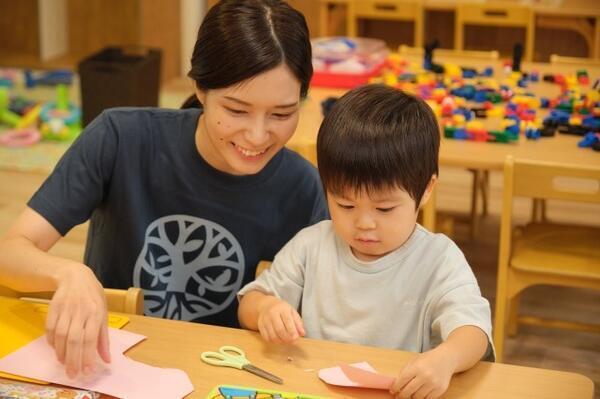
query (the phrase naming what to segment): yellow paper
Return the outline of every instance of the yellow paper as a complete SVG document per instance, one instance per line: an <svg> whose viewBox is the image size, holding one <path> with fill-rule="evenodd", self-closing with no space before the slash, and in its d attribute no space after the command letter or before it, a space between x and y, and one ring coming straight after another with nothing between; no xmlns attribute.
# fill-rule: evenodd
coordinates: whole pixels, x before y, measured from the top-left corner
<svg viewBox="0 0 600 399"><path fill-rule="evenodd" d="M35 303L17 299L0 296L0 358L3 357L38 338L45 333L45 323L49 305L40 303ZM109 313L109 318L108 323L110 327L117 328L121 328L130 320L126 316ZM20 377L0 372L0 377L4 377L17 380L46 384L46 382Z"/></svg>

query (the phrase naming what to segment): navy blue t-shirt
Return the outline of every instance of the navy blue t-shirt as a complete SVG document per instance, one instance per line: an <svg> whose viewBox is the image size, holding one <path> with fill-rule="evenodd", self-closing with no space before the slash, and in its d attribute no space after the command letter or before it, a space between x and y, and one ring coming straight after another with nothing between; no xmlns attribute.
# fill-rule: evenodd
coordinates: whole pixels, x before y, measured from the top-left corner
<svg viewBox="0 0 600 399"><path fill-rule="evenodd" d="M122 289L134 286L144 288L145 315L238 327L236 293L244 285L254 279L256 267L260 260L271 260L281 247L301 229L328 217L324 195L316 169L296 153L284 148L257 175L235 176L215 170L198 153L194 138L200 109L174 110L121 108L106 111L90 124L65 154L53 172L28 203L29 207L41 214L64 236L72 227L91 219L84 260L105 287Z"/></svg>

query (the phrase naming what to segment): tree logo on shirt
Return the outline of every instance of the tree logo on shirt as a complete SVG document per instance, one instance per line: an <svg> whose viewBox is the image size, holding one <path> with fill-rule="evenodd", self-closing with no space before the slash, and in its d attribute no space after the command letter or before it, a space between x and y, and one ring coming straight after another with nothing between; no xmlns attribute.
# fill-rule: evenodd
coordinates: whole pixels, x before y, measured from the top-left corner
<svg viewBox="0 0 600 399"><path fill-rule="evenodd" d="M190 321L220 312L230 305L241 287L244 273L244 258L241 246L232 234L219 224L203 219L186 215L172 215L155 220L146 230L143 248L137 259L134 270L134 285L144 289L145 315Z"/></svg>

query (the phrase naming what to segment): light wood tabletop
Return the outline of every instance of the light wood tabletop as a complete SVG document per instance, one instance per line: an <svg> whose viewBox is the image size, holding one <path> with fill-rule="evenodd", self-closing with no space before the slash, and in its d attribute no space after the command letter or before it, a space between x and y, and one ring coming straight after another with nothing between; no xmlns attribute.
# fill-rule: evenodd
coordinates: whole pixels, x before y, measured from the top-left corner
<svg viewBox="0 0 600 399"><path fill-rule="evenodd" d="M394 376L414 354L406 352L317 340L303 339L291 346L267 344L255 332L139 316L128 315L130 323L123 329L145 335L147 339L128 351L127 355L133 359L157 366L183 369L187 372L195 388L189 398L204 398L215 385L236 385L317 395L333 398L392 398L386 391L343 388L330 386L318 379L318 370L340 364L367 361L379 372ZM538 399L566 398L589 399L593 397L594 386L591 380L585 376L573 373L485 362L481 362L470 370L454 376L444 398L504 399L509 398ZM285 384L278 385L243 371L231 368L211 366L202 362L199 355L204 351L213 351L224 345L234 345L242 348L253 364L282 378Z"/></svg>

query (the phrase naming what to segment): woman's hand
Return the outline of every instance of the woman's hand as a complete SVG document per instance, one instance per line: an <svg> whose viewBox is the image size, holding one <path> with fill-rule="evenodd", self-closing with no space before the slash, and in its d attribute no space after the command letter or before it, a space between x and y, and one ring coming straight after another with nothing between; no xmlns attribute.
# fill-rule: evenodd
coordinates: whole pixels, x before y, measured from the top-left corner
<svg viewBox="0 0 600 399"><path fill-rule="evenodd" d="M262 303L258 313L258 330L265 341L277 343L292 343L300 337L305 335L305 331L301 317L296 309L283 300L271 296Z"/></svg>
<svg viewBox="0 0 600 399"><path fill-rule="evenodd" d="M108 320L106 300L102 286L93 273L88 267L82 264L70 264L57 272L57 289L50 303L49 311L46 324L46 333L49 344L53 346L58 360L65 365L67 374L71 378L75 378L81 371L85 376L94 373L97 363L97 353L104 362L110 363L110 358L107 319Z"/></svg>

